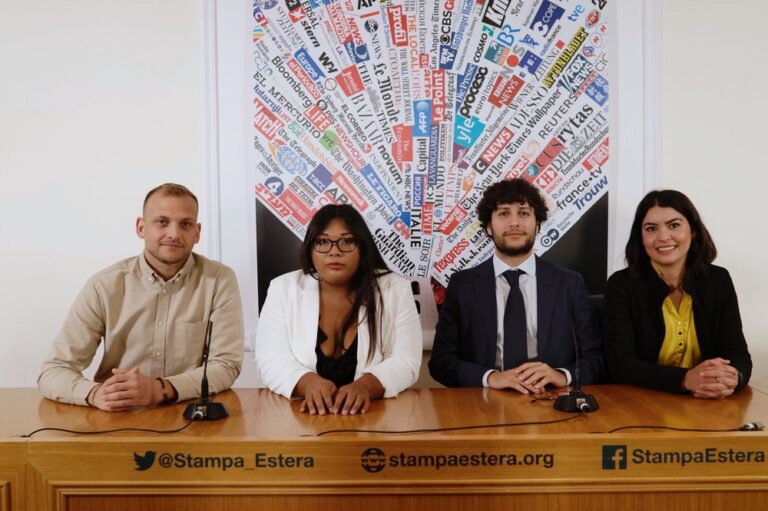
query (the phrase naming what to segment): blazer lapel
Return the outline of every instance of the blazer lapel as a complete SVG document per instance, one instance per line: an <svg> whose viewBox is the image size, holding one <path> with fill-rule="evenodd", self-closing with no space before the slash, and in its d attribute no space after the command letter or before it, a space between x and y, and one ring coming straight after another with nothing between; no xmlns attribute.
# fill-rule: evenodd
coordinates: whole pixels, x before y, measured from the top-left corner
<svg viewBox="0 0 768 511"><path fill-rule="evenodd" d="M549 337L548 336L553 315L557 282L550 266L536 257L537 304L537 348L539 359L547 352Z"/></svg>
<svg viewBox="0 0 768 511"><path fill-rule="evenodd" d="M686 275L683 285L683 290L691 296L693 308L693 318L697 340L703 360L714 358L716 355L712 333L712 327L709 323L711 317L706 315L700 304L707 303L702 300L696 280L692 276ZM659 348L660 350L665 334L665 328L659 336L661 340Z"/></svg>
<svg viewBox="0 0 768 511"><path fill-rule="evenodd" d="M470 299L474 300L479 313L479 327L476 331L479 336L476 343L478 354L478 362L493 368L495 364L496 354L497 320L496 292L493 262L491 258L477 266L477 274L476 285Z"/></svg>
<svg viewBox="0 0 768 511"><path fill-rule="evenodd" d="M317 342L317 334L319 314L319 282L309 275L304 275L300 287L300 305L296 313L296 326L298 335L295 338L296 342L293 347L298 359L304 364L308 366L315 367L317 362L315 351L315 347Z"/></svg>

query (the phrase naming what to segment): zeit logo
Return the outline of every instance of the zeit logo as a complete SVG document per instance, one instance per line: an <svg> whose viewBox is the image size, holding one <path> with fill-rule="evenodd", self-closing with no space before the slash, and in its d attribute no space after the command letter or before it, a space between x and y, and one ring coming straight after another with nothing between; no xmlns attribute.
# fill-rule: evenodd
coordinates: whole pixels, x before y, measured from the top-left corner
<svg viewBox="0 0 768 511"><path fill-rule="evenodd" d="M137 471L147 471L157 464L160 468L195 469L214 469L222 471L226 471L231 469L252 470L268 468L293 469L310 469L315 467L315 460L313 456L295 455L287 455L280 453L256 453L251 456L198 456L187 453L163 453L159 454L155 451L146 451L143 455L134 451L133 456Z"/></svg>

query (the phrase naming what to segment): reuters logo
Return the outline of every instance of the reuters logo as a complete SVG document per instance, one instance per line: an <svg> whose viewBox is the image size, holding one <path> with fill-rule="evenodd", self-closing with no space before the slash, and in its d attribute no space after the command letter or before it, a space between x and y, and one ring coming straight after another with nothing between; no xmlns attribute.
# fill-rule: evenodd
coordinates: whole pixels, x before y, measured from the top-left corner
<svg viewBox="0 0 768 511"><path fill-rule="evenodd" d="M363 469L371 473L377 473L384 469L386 462L386 457L383 451L377 448L368 448L361 454L361 464Z"/></svg>

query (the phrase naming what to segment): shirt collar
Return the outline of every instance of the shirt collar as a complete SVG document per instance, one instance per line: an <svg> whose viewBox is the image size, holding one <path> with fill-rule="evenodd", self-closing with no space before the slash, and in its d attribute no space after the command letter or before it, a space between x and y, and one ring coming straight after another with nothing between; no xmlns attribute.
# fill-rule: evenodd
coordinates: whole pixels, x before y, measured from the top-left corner
<svg viewBox="0 0 768 511"><path fill-rule="evenodd" d="M141 272L142 280L149 282L151 284L160 283L158 284L169 283L180 283L186 275L190 274L196 265L195 254L191 253L182 267L173 278L166 281L158 274L155 271L148 263L143 252L139 256L139 265Z"/></svg>
<svg viewBox="0 0 768 511"><path fill-rule="evenodd" d="M518 267L512 267L498 257L495 251L493 257L494 273L495 277L498 277L508 270L513 269L511 270L519 269L525 272L527 275L535 277L536 273L536 258L532 252Z"/></svg>

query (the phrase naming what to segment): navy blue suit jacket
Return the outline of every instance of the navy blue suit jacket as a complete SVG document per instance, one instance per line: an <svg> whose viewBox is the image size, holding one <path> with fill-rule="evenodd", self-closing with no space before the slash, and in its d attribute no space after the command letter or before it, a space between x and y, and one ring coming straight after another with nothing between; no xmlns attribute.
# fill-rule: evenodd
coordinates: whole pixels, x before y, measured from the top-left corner
<svg viewBox="0 0 768 511"><path fill-rule="evenodd" d="M432 378L449 387L481 387L483 375L495 366L497 328L497 312L493 260L489 259L474 268L459 271L451 277L440 313L429 368ZM605 373L599 330L593 318L586 287L580 274L537 259L536 264L537 296L537 340L538 360L554 368L564 368L575 374L576 365L575 344L579 345L580 375L582 384L597 383Z"/></svg>

